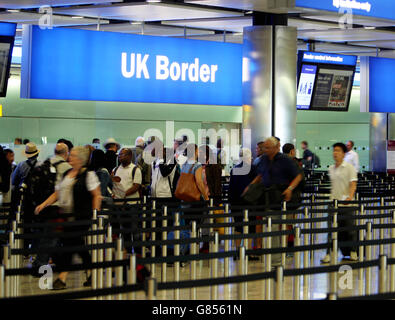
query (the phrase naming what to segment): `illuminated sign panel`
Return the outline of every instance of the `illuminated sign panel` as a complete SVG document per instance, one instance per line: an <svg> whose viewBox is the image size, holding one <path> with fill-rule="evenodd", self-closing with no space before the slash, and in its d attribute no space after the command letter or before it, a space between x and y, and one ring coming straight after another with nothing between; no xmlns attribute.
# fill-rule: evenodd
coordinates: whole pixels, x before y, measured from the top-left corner
<svg viewBox="0 0 395 320"><path fill-rule="evenodd" d="M295 6L298 7L305 8L328 11L344 13L346 12L348 13L351 9L353 14L357 15L394 20L395 19L394 0L295 0Z"/></svg>
<svg viewBox="0 0 395 320"><path fill-rule="evenodd" d="M43 30L33 25L30 34L30 56L27 62L22 56L22 80L26 89L21 91L22 98L112 101L219 105L242 105L242 45L236 44L128 34L57 28L50 30Z"/></svg>

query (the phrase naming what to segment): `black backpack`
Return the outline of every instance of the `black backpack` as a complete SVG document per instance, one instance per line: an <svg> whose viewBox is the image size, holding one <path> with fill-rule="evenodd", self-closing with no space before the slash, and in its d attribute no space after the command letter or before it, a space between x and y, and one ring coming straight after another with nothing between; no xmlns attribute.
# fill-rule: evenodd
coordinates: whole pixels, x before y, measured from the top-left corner
<svg viewBox="0 0 395 320"><path fill-rule="evenodd" d="M320 159L318 155L314 153L313 156L312 162L313 166L313 168L319 168L321 164L320 161Z"/></svg>
<svg viewBox="0 0 395 320"><path fill-rule="evenodd" d="M57 166L61 163L66 161L62 160L51 165L50 159L47 159L44 163L39 166L32 167L25 181L26 186L25 195L25 199L31 202L34 207L40 204L46 200L55 190L55 186L57 173Z"/></svg>

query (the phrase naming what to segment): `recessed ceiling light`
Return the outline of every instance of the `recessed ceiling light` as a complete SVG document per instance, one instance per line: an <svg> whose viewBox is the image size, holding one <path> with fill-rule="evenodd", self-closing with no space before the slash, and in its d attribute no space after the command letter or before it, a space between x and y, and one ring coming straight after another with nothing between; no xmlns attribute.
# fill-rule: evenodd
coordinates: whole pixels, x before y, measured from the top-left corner
<svg viewBox="0 0 395 320"><path fill-rule="evenodd" d="M81 19L84 17L80 16L73 16L70 18L77 19Z"/></svg>
<svg viewBox="0 0 395 320"><path fill-rule="evenodd" d="M7 12L14 13L19 13L20 11L21 10L13 9L8 9Z"/></svg>
<svg viewBox="0 0 395 320"><path fill-rule="evenodd" d="M131 22L132 25L140 25L143 23L141 22Z"/></svg>
<svg viewBox="0 0 395 320"><path fill-rule="evenodd" d="M370 26L365 26L364 29L371 30L377 29L375 28L377 27Z"/></svg>

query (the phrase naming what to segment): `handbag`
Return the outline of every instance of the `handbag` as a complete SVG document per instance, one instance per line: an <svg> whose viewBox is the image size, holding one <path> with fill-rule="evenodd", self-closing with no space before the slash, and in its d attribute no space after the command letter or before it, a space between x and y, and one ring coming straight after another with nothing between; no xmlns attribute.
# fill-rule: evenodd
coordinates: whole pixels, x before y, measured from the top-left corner
<svg viewBox="0 0 395 320"><path fill-rule="evenodd" d="M181 173L177 186L175 193L175 197L181 200L183 200L189 202L200 201L201 197L201 194L198 188L196 183L195 176L192 172L194 165L190 168L190 169L188 173Z"/></svg>
<svg viewBox="0 0 395 320"><path fill-rule="evenodd" d="M246 193L242 196L243 200L250 204L258 204L264 195L265 189L264 185L261 183L254 183L249 186Z"/></svg>

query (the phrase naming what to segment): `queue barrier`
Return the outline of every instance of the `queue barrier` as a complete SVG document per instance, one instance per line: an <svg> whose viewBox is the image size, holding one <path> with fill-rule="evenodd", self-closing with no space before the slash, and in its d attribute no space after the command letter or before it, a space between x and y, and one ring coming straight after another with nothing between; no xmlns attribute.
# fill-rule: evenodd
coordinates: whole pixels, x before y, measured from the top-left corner
<svg viewBox="0 0 395 320"><path fill-rule="evenodd" d="M285 276L283 275L286 274L279 269L278 269L276 273L277 278L281 278L281 275ZM372 241L374 242L370 242L366 243L366 245L370 245L374 243L379 243L376 241L377 242ZM379 206L374 208L371 209L373 210L380 210ZM363 216L363 219L369 219L369 216ZM384 209L392 209L392 207L390 206L388 206ZM387 243L394 243L388 240L390 239L387 239ZM383 225L383 224L379 226L385 228L386 225ZM286 221L281 220L279 221L284 223ZM273 212L270 212L270 215L273 215ZM280 212L279 214L284 214L284 212ZM280 253L282 249L286 249L287 248L283 248L280 249ZM277 251L273 250L269 252L275 252ZM331 230L327 230L329 233L329 231L333 231L333 229ZM257 252L255 251L252 253L256 254ZM356 243L352 243L353 246ZM156 228L151 228L152 230ZM351 245L350 243L347 245ZM328 246L327 244L324 245ZM263 254L265 253L260 252ZM286 212L287 214L289 213L287 212ZM214 216L217 217L217 216L218 215ZM209 280L212 281L212 279ZM339 231L338 229L337 231ZM151 241L150 243L152 243ZM179 283L178 281L177 283ZM344 246L344 243L343 244ZM11 251L12 253L12 250ZM277 296L277 293L276 294Z"/></svg>

